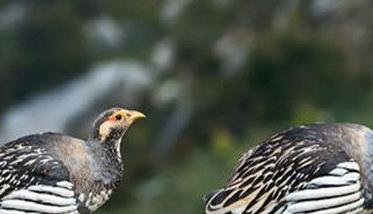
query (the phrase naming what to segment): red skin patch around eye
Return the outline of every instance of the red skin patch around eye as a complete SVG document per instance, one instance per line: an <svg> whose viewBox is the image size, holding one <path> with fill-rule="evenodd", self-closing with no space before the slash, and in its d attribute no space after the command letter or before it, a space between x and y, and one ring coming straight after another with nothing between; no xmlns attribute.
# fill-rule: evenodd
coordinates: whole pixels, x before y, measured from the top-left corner
<svg viewBox="0 0 373 214"><path fill-rule="evenodd" d="M106 120L108 121L113 122L117 121L116 120L115 116L111 116Z"/></svg>

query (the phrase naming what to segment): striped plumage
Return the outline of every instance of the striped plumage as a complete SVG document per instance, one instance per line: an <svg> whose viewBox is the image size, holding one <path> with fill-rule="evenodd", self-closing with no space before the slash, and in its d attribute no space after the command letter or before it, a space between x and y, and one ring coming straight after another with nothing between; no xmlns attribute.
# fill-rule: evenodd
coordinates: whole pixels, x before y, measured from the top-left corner
<svg viewBox="0 0 373 214"><path fill-rule="evenodd" d="M343 124L316 124L294 127L274 135L264 142L250 150L241 157L231 177L225 187L207 195L205 212L209 214L237 214L242 213L259 214L299 214L303 213L324 214L368 213L372 209L373 179L373 132L367 127L355 124Z"/></svg>
<svg viewBox="0 0 373 214"><path fill-rule="evenodd" d="M47 133L25 136L0 147L0 214L51 213L65 214L90 213L105 203L120 182L123 168L120 153L120 141L127 128L138 118L145 117L141 113L118 108L113 108L102 113L94 123L90 138L86 141L55 133Z"/></svg>

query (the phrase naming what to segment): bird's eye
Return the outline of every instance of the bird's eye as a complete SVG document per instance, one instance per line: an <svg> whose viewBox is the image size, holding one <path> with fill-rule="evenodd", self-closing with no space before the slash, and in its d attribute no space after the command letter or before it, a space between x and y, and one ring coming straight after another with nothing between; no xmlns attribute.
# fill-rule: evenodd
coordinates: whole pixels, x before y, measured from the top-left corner
<svg viewBox="0 0 373 214"><path fill-rule="evenodd" d="M122 115L119 114L115 116L116 120L121 120L122 119Z"/></svg>

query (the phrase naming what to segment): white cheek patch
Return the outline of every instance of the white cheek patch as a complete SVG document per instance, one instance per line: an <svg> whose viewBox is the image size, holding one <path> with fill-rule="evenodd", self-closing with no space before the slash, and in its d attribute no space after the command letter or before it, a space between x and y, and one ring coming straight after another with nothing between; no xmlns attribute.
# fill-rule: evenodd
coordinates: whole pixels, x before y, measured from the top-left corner
<svg viewBox="0 0 373 214"><path fill-rule="evenodd" d="M99 135L103 137L104 138L110 134L111 130L111 128L115 126L114 122L112 121L106 121L102 123L99 128Z"/></svg>

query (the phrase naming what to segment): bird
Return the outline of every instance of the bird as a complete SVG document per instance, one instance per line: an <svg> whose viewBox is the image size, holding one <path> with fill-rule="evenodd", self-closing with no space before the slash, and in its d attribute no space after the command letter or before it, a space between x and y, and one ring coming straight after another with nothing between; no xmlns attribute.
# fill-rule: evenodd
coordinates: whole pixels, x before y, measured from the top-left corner
<svg viewBox="0 0 373 214"><path fill-rule="evenodd" d="M0 146L0 214L37 214L41 213L66 214L92 213L104 204L111 196L118 186L122 177L123 167L120 149L122 137L131 124L137 120L146 117L142 112L116 107L105 111L96 118L86 141L59 133L48 132L24 136Z"/></svg>
<svg viewBox="0 0 373 214"><path fill-rule="evenodd" d="M333 214L371 213L373 205L373 131L366 126L352 123L313 123L309 124L294 126L274 134L260 144L254 147L240 157L230 177L225 185L205 196L205 214L239 214L243 213L252 214Z"/></svg>

